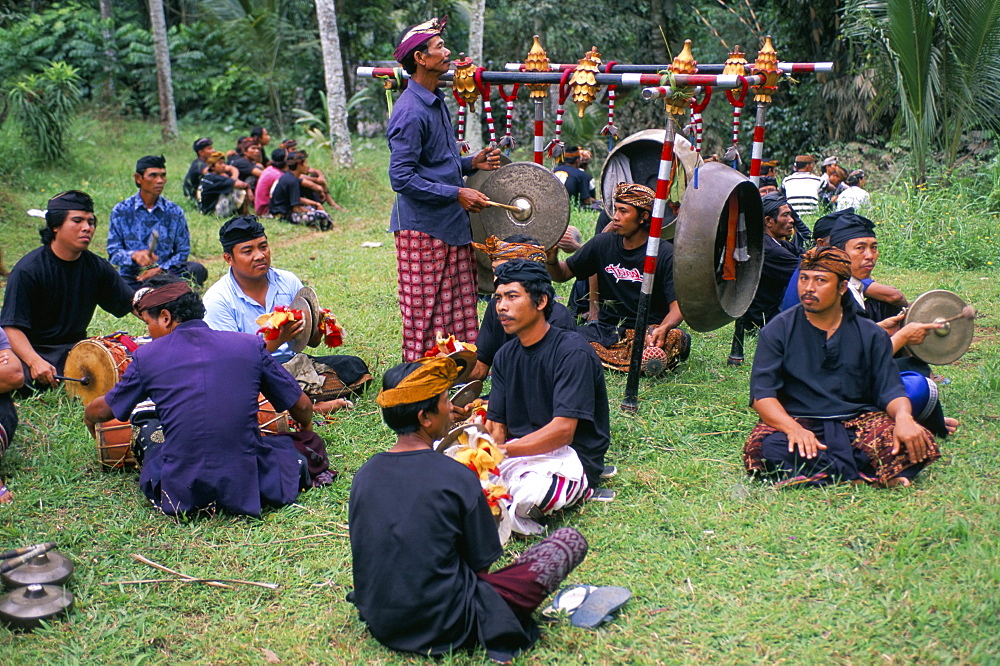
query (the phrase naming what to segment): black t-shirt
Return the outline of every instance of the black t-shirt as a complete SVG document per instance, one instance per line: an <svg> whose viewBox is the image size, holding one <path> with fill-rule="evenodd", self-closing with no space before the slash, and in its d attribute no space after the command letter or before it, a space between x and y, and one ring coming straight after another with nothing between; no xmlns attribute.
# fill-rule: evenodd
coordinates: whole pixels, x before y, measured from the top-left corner
<svg viewBox="0 0 1000 666"><path fill-rule="evenodd" d="M183 191L186 197L196 199L196 194L204 169L207 168L207 164L199 158L196 158L191 164L183 182Z"/></svg>
<svg viewBox="0 0 1000 666"><path fill-rule="evenodd" d="M28 253L13 268L8 278L0 320L0 325L15 327L22 330L32 345L55 345L75 343L87 337L87 329L97 306L120 318L130 312L133 292L110 263L87 250L75 261L65 261L57 257L47 244Z"/></svg>
<svg viewBox="0 0 1000 666"><path fill-rule="evenodd" d="M480 328L476 343L477 349L477 359L488 365L492 365L496 353L507 342L517 337L507 334L498 320L496 309L497 298L494 296L488 303ZM569 331L576 331L576 324L574 316L563 304L555 302L548 321L551 326Z"/></svg>
<svg viewBox="0 0 1000 666"><path fill-rule="evenodd" d="M286 216L292 212L292 208L301 204L300 196L301 191L299 179L293 172L285 171L275 184L271 193L269 208L270 213L275 216Z"/></svg>
<svg viewBox="0 0 1000 666"><path fill-rule="evenodd" d="M510 438L519 438L539 430L557 417L576 418L577 422L572 447L578 454L592 487L599 486L605 455L610 443L609 408L603 368L594 350L579 334L551 327L540 342L525 348L519 340L511 340L495 355L487 419L505 424Z"/></svg>
<svg viewBox="0 0 1000 666"><path fill-rule="evenodd" d="M604 325L634 327L643 276L646 245L630 250L624 248L622 237L612 232L597 234L575 253L567 258L566 263L576 278L583 279L596 274L598 278L600 301L599 321ZM671 304L675 300L672 271L673 267L673 245L668 241L661 239L646 325L659 325L665 317Z"/></svg>
<svg viewBox="0 0 1000 666"><path fill-rule="evenodd" d="M594 189L592 186L593 180L589 174L576 166L563 163L556 167L553 171L556 176L562 181L566 188L570 198L578 207L583 205L583 200L589 198L594 198Z"/></svg>
<svg viewBox="0 0 1000 666"><path fill-rule="evenodd" d="M525 628L491 585L477 577L475 572L486 569L503 554L497 528L476 475L451 458L430 450L374 454L355 474L350 493L349 520L353 564L354 602L375 638L390 648L427 655L441 655L478 639L494 659L506 660L536 640L538 628L531 623Z"/></svg>
<svg viewBox="0 0 1000 666"><path fill-rule="evenodd" d="M239 179L247 183L251 189L255 189L257 178L252 171L262 166L251 161L243 155L235 154L229 160L229 165L237 167L239 174Z"/></svg>
<svg viewBox="0 0 1000 666"><path fill-rule="evenodd" d="M220 196L233 192L236 180L223 175L209 172L202 175L199 186L199 190L201 194L199 207L201 212L207 215L214 214L216 204Z"/></svg>

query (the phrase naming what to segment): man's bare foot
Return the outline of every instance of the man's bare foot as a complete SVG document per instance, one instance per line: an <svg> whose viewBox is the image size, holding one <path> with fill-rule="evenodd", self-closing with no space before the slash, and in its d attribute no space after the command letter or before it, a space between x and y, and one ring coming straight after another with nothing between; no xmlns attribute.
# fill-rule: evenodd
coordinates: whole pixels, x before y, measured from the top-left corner
<svg viewBox="0 0 1000 666"><path fill-rule="evenodd" d="M314 412L324 414L330 414L341 409L350 409L354 407L353 402L343 398L334 400L318 402L314 404Z"/></svg>
<svg viewBox="0 0 1000 666"><path fill-rule="evenodd" d="M909 479L901 476L897 476L885 482L885 487L890 489L893 488L903 488L908 487L912 484Z"/></svg>
<svg viewBox="0 0 1000 666"><path fill-rule="evenodd" d="M945 416L944 421L947 431L949 435L953 435L957 430L959 426L959 422L956 418L946 417Z"/></svg>
<svg viewBox="0 0 1000 666"><path fill-rule="evenodd" d="M4 481L0 479L0 505L12 503L14 498L13 494L6 486Z"/></svg>

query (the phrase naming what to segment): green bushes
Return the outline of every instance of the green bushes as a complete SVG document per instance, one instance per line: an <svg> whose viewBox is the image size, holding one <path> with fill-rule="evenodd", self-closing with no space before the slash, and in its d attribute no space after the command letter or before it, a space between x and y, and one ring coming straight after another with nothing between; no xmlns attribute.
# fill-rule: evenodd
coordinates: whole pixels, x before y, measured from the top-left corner
<svg viewBox="0 0 1000 666"><path fill-rule="evenodd" d="M52 161L65 153L64 135L80 102L80 78L75 68L62 62L55 62L50 64L39 74L29 74L15 84L8 92L8 100L14 116L18 119L27 144L31 149L31 153Z"/></svg>

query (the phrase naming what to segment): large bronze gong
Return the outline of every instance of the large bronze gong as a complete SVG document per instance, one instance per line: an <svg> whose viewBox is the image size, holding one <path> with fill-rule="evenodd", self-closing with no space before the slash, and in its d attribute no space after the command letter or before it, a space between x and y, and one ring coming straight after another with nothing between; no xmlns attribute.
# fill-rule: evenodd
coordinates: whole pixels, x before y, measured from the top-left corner
<svg viewBox="0 0 1000 666"><path fill-rule="evenodd" d="M700 167L687 187L676 223L673 276L676 295L685 320L692 329L705 332L722 327L743 314L755 296L763 264L763 213L758 189L741 173L721 163L706 163ZM747 250L750 260L735 264L735 280L723 280L731 199L735 202L737 210L745 222Z"/></svg>
<svg viewBox="0 0 1000 666"><path fill-rule="evenodd" d="M477 215L486 235L494 235L502 239L514 234L525 234L533 237L548 249L554 247L562 237L568 225L570 213L568 192L563 184L549 169L531 162L513 162L502 166L485 179L478 189L492 201L517 208L516 211L489 205Z"/></svg>

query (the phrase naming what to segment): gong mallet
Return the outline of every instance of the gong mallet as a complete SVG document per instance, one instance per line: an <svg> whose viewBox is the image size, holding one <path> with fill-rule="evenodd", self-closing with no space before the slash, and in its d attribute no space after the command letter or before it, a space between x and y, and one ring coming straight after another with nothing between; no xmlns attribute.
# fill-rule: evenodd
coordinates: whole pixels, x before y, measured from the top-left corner
<svg viewBox="0 0 1000 666"><path fill-rule="evenodd" d="M54 543L43 543L29 548L29 550L23 554L18 556L6 559L0 563L0 573L6 573L27 563L34 558L47 552L56 546ZM16 549L20 551L25 549Z"/></svg>
<svg viewBox="0 0 1000 666"><path fill-rule="evenodd" d="M513 205L503 204L498 202L487 200L486 205L500 208L508 210L514 212L518 213L522 212L522 209L518 207Z"/></svg>
<svg viewBox="0 0 1000 666"><path fill-rule="evenodd" d="M88 386L91 381L89 377L77 378L69 377L57 374L52 376L58 380L66 381L79 382L83 386Z"/></svg>

